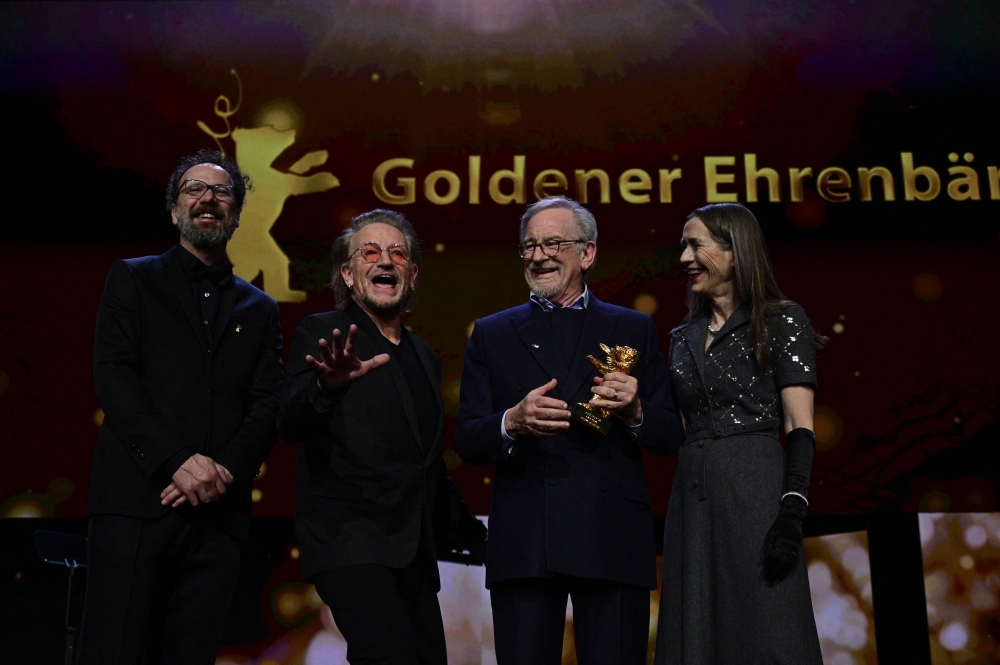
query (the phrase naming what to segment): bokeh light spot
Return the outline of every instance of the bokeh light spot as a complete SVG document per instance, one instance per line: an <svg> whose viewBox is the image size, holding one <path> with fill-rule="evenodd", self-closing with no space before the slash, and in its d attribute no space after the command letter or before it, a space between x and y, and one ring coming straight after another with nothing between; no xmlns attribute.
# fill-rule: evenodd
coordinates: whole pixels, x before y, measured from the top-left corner
<svg viewBox="0 0 1000 665"><path fill-rule="evenodd" d="M912 286L914 294L917 298L926 302L934 301L941 297L943 290L943 286L939 277L931 273L924 272L919 274L914 277Z"/></svg>
<svg viewBox="0 0 1000 665"><path fill-rule="evenodd" d="M814 430L816 441L816 447L820 450L829 450L833 448L840 442L843 432L843 426L842 421L838 414L828 407L824 406L820 406L816 408L814 419Z"/></svg>
<svg viewBox="0 0 1000 665"><path fill-rule="evenodd" d="M93 413L92 420L93 424L98 427L102 426L105 416L104 412L100 407Z"/></svg>
<svg viewBox="0 0 1000 665"><path fill-rule="evenodd" d="M970 555L964 555L959 558L959 563L961 567L967 570L973 569L975 565L975 561Z"/></svg>
<svg viewBox="0 0 1000 665"><path fill-rule="evenodd" d="M449 470L454 470L460 467L463 463L459 455L453 450L446 450L442 455L446 465Z"/></svg>
<svg viewBox="0 0 1000 665"><path fill-rule="evenodd" d="M484 485L489 485L492 483L492 479L491 478L487 476L488 477L484 477L482 482L483 482Z"/></svg>
<svg viewBox="0 0 1000 665"><path fill-rule="evenodd" d="M380 79L380 74L376 72L371 75L371 80L374 82L378 82Z"/></svg>
<svg viewBox="0 0 1000 665"><path fill-rule="evenodd" d="M978 549L984 546L988 539L988 534L986 530L982 525L975 524L968 527L964 533L964 539L967 545L973 549Z"/></svg>
<svg viewBox="0 0 1000 665"><path fill-rule="evenodd" d="M292 547L289 552L289 556L294 560L298 560L301 555L300 550L296 547Z"/></svg>
<svg viewBox="0 0 1000 665"><path fill-rule="evenodd" d="M951 498L947 493L937 490L932 490L925 495L921 501L919 508L920 512L930 512L935 513L942 512L946 512L950 509L951 503Z"/></svg>
<svg viewBox="0 0 1000 665"><path fill-rule="evenodd" d="M262 491L258 488L254 488L251 493L251 499L253 503L258 503L262 500L263 496Z"/></svg>
<svg viewBox="0 0 1000 665"><path fill-rule="evenodd" d="M445 244L440 242L439 242L435 244L434 248L436 253L441 253L445 251Z"/></svg>
<svg viewBox="0 0 1000 665"><path fill-rule="evenodd" d="M282 617L289 619L295 616L302 608L303 603L300 594L290 590L286 590L278 597L277 608Z"/></svg>
<svg viewBox="0 0 1000 665"><path fill-rule="evenodd" d="M645 314L652 315L658 310L658 302L654 295L643 293L635 297L632 304L634 309Z"/></svg>
<svg viewBox="0 0 1000 665"><path fill-rule="evenodd" d="M939 640L942 647L950 651L962 651L968 642L968 631L964 625L957 621L953 621L942 628L939 636Z"/></svg>
<svg viewBox="0 0 1000 665"><path fill-rule="evenodd" d="M834 333L839 334L843 334L845 328L842 322L837 322L832 325L832 329Z"/></svg>

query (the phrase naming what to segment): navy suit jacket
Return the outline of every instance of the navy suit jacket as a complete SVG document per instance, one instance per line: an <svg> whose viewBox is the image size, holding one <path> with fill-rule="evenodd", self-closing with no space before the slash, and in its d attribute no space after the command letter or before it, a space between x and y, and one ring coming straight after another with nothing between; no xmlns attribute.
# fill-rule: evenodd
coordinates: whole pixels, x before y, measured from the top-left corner
<svg viewBox="0 0 1000 665"><path fill-rule="evenodd" d="M496 464L490 511L486 586L508 579L546 577L556 573L651 588L656 588L655 543L650 495L645 480L640 447L662 454L675 454L683 438L682 425L674 407L671 385L655 325L650 316L602 302L591 294L580 342L571 366L566 367L541 308L530 302L476 321L467 347L461 389L459 421L454 445L461 458L470 464ZM588 401L597 371L585 358L589 353L604 361L599 344L630 346L639 351L639 361L631 373L638 381L644 420L636 442L623 421L616 419L610 432L603 437L575 424L564 434L547 437L520 437L509 455L500 429L504 412L522 400L529 392L556 377L559 386L547 395L571 403Z"/></svg>

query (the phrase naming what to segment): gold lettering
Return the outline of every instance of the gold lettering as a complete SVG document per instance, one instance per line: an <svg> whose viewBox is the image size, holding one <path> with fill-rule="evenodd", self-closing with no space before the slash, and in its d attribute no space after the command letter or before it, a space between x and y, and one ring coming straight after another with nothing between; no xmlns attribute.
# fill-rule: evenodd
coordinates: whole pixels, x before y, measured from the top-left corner
<svg viewBox="0 0 1000 665"><path fill-rule="evenodd" d="M804 178L813 178L813 172L811 166L803 169L793 168L789 168L790 186L790 196L792 202L801 202L804 200L803 185Z"/></svg>
<svg viewBox="0 0 1000 665"><path fill-rule="evenodd" d="M859 166L858 171L860 198L861 201L872 201L871 180L874 177L880 178L882 183L884 201L895 201L894 184L893 174L886 167L875 167L871 169Z"/></svg>
<svg viewBox="0 0 1000 665"><path fill-rule="evenodd" d="M386 177L390 171L396 168L403 168L412 169L415 160L406 158L394 158L382 162L375 170L373 174L373 191L377 198L386 203L397 205L411 204L415 202L415 177L401 177L396 179L396 184L404 189L402 194L394 194L388 191L385 183Z"/></svg>
<svg viewBox="0 0 1000 665"><path fill-rule="evenodd" d="M996 200L1000 199L1000 168L993 166L989 166L987 169L990 191L990 196L991 200Z"/></svg>
<svg viewBox="0 0 1000 665"><path fill-rule="evenodd" d="M948 196L957 201L968 200L980 200L980 193L978 175L973 168L966 166L956 166L948 169L949 175L956 175L961 174L963 177L953 179L948 183L947 190Z"/></svg>
<svg viewBox="0 0 1000 665"><path fill-rule="evenodd" d="M596 178L600 186L600 203L605 204L610 203L610 182L608 174L603 169L594 169L586 171L578 168L575 172L577 199L580 203L584 204L588 203L588 184L590 180Z"/></svg>
<svg viewBox="0 0 1000 665"><path fill-rule="evenodd" d="M629 203L636 204L650 203L650 194L637 194L632 192L647 191L652 188L652 181L650 176L645 170L635 168L624 171L619 178L619 188L622 199Z"/></svg>
<svg viewBox="0 0 1000 665"><path fill-rule="evenodd" d="M460 180L457 174L448 170L437 170L432 172L425 178L424 185L424 194L428 201L436 205L447 205L455 201L458 197L460 193ZM442 196L438 194L436 187L438 180L445 180L448 184L448 188L447 193Z"/></svg>
<svg viewBox="0 0 1000 665"><path fill-rule="evenodd" d="M735 174L725 173L720 174L717 170L719 166L735 166L735 157L729 156L705 156L704 161L706 188L706 201L710 203L721 202L738 202L738 197L736 193L722 193L718 191L718 185L723 184L735 183Z"/></svg>
<svg viewBox="0 0 1000 665"><path fill-rule="evenodd" d="M550 188L559 188L565 191L568 187L568 182L566 177L561 171L554 169L547 169L539 173L534 180L533 189L535 197L539 200L547 197L554 196L564 197L563 194L551 193L547 191ZM548 179L551 175L552 180Z"/></svg>
<svg viewBox="0 0 1000 665"><path fill-rule="evenodd" d="M682 173L680 167L672 170L664 169L659 169L659 187L660 191L659 200L660 203L672 203L672 185L673 181L681 179Z"/></svg>
<svg viewBox="0 0 1000 665"><path fill-rule="evenodd" d="M765 178L768 182L768 193L770 202L780 202L781 198L780 191L780 178L778 174L774 169L765 167L757 169L756 153L744 154L744 160L747 200L750 202L758 202L757 187L759 178Z"/></svg>
<svg viewBox="0 0 1000 665"><path fill-rule="evenodd" d="M850 193L836 190L852 187L851 177L849 173L843 169L838 167L830 167L822 170L817 178L817 189L821 197L830 202L846 202L850 200Z"/></svg>
<svg viewBox="0 0 1000 665"><path fill-rule="evenodd" d="M939 174L932 168L925 166L913 167L913 154L905 151L901 156L905 200L910 201L915 199L921 201L929 201L935 199L940 192L941 186ZM927 189L921 191L916 188L916 178L922 176L928 181Z"/></svg>
<svg viewBox="0 0 1000 665"><path fill-rule="evenodd" d="M525 203L524 182L525 162L526 158L522 155L514 155L514 170L498 170L491 176L488 187L489 193L493 201L499 204L508 204L514 202L521 204ZM500 191L500 180L511 180L513 184L512 194L505 194Z"/></svg>
<svg viewBox="0 0 1000 665"><path fill-rule="evenodd" d="M479 190L480 186L481 170L481 155L469 155L468 160L469 186L469 204L480 204L480 194Z"/></svg>

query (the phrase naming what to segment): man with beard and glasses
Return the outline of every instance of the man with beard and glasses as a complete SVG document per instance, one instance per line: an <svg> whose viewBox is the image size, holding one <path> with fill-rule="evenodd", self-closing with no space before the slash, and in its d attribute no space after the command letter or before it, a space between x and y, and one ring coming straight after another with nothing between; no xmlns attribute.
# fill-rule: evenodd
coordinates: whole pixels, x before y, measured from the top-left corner
<svg viewBox="0 0 1000 665"><path fill-rule="evenodd" d="M442 460L444 417L441 393L441 361L430 347L402 324L402 315L412 310L421 252L411 223L401 214L386 210L374 210L358 216L336 240L332 250L332 283L338 310L306 317L298 328L289 355L287 384L279 419L281 437L299 446L296 467L296 528L303 580L313 583L348 643L347 660L352 664L447 665L444 630L436 594L440 587L436 553L441 550L468 550L473 559L481 559L486 530L462 502Z"/></svg>
<svg viewBox="0 0 1000 665"><path fill-rule="evenodd" d="M98 312L94 359L95 390L105 415L93 453L89 498L89 569L80 659L81 664L154 663L214 664L227 611L237 583L242 543L248 538L251 484L277 437L276 422L282 380L281 339L277 304L272 298L235 276L226 260L226 244L238 226L248 182L235 163L218 152L205 150L183 159L169 180L166 203L180 234L180 243L164 254L120 261L111 266Z"/></svg>
<svg viewBox="0 0 1000 665"><path fill-rule="evenodd" d="M650 316L599 301L588 289L585 281L597 258L597 225L592 213L575 201L549 197L530 206L521 218L519 254L531 297L525 304L476 321L467 347L461 387L459 420L454 448L466 463L495 465L489 524L486 582L491 594L497 662L501 665L557 665L561 663L568 596L572 599L576 649L580 664L639 665L646 662L649 620L649 590L656 587L656 547L650 496L645 480L641 451L645 449L661 454L675 453L683 438L657 331ZM600 344L637 349L639 358L630 375L614 371L601 377L585 358L589 353L603 360ZM611 430L604 436L570 421L570 405L589 401L614 413Z"/></svg>

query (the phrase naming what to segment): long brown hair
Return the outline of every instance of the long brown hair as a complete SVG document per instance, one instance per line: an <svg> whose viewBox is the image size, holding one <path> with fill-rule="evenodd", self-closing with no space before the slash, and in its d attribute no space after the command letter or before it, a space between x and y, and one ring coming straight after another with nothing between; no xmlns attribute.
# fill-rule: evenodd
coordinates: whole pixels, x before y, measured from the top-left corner
<svg viewBox="0 0 1000 665"><path fill-rule="evenodd" d="M774 276L760 225L752 212L742 205L731 203L709 205L696 209L687 216L685 222L698 217L722 249L733 253L734 304L738 307L745 304L750 310L751 341L760 376L764 374L770 359L770 341L767 329L767 316L793 303L786 299L778 286ZM686 296L689 310L682 322L686 323L705 313L710 313L709 299L693 292L689 281Z"/></svg>

